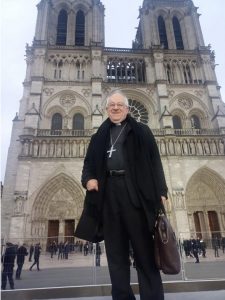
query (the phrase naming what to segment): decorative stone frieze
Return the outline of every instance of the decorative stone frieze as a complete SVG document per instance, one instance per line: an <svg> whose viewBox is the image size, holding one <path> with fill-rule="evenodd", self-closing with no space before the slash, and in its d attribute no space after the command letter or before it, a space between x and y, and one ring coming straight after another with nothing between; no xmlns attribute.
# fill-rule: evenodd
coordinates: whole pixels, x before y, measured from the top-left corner
<svg viewBox="0 0 225 300"><path fill-rule="evenodd" d="M59 100L61 105L65 107L69 108L74 105L75 105L76 101L76 96L75 98L74 94L70 94L66 93L67 94L63 94L60 98L60 100Z"/></svg>
<svg viewBox="0 0 225 300"><path fill-rule="evenodd" d="M58 133L58 137L52 136L50 135L51 131L48 131L49 135L44 140L36 137L32 140L26 140L22 145L22 151L20 157L49 158L84 157L90 140L89 137L78 138L72 137L73 130L65 130ZM172 136L168 137L155 135L161 156L225 156L225 151L224 140L220 136L216 137L202 136L191 136L187 137L183 136ZM59 136L64 133L67 137ZM156 134L160 132L157 130ZM132 113L138 113L137 111Z"/></svg>
<svg viewBox="0 0 225 300"><path fill-rule="evenodd" d="M178 103L180 107L186 110L188 110L192 108L193 107L193 103L192 99L188 98L180 98L179 100L178 98Z"/></svg>
<svg viewBox="0 0 225 300"><path fill-rule="evenodd" d="M50 96L54 93L54 89L52 88L46 88L42 90L45 92L44 93L48 96Z"/></svg>
<svg viewBox="0 0 225 300"><path fill-rule="evenodd" d="M91 89L82 89L82 92L85 97L89 97L91 93Z"/></svg>
<svg viewBox="0 0 225 300"><path fill-rule="evenodd" d="M14 194L14 207L13 216L23 216L24 214L24 209L25 201L27 200L27 196L28 192L27 191L23 192L16 191Z"/></svg>
<svg viewBox="0 0 225 300"><path fill-rule="evenodd" d="M173 198L173 204L175 209L177 210L181 210L185 209L185 195L183 190L173 190L173 194L172 192Z"/></svg>

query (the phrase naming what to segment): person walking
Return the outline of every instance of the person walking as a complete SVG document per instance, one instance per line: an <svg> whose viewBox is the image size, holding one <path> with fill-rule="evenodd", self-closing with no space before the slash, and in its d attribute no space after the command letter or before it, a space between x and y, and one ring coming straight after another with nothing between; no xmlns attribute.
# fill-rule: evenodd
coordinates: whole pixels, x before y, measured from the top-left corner
<svg viewBox="0 0 225 300"><path fill-rule="evenodd" d="M51 242L49 248L49 250L51 258L53 258L53 256L55 253L55 247L54 242Z"/></svg>
<svg viewBox="0 0 225 300"><path fill-rule="evenodd" d="M6 289L7 281L8 278L9 284L11 289L14 289L14 285L13 274L14 265L16 254L16 246L11 243L7 242L6 245L6 249L4 254L2 257L2 262L3 266L1 282L1 289L4 290Z"/></svg>
<svg viewBox="0 0 225 300"><path fill-rule="evenodd" d="M21 279L21 274L23 265L25 260L25 256L29 255L28 254L28 252L25 246L25 244L24 244L18 248L17 251L17 267L18 265L16 272L16 279Z"/></svg>
<svg viewBox="0 0 225 300"><path fill-rule="evenodd" d="M34 262L31 266L29 270L32 271L33 266L36 264L37 266L37 270L40 271L39 264L39 260L41 252L41 248L40 243L37 243L34 248Z"/></svg>
<svg viewBox="0 0 225 300"><path fill-rule="evenodd" d="M225 237L222 237L221 240L222 250L224 254L225 252Z"/></svg>
<svg viewBox="0 0 225 300"><path fill-rule="evenodd" d="M29 262L33 261L32 260L33 252L34 252L34 248L33 244L31 244L29 250Z"/></svg>
<svg viewBox="0 0 225 300"><path fill-rule="evenodd" d="M58 246L58 260L61 259L65 258L64 257L64 246L63 242L60 242Z"/></svg>
<svg viewBox="0 0 225 300"><path fill-rule="evenodd" d="M108 117L99 128L97 132L92 136L84 162L82 174L82 183L86 190L86 194L83 213L76 228L75 235L79 238L95 242L99 242L104 239L112 287L112 300L135 299L130 283L129 241L131 243L135 257L138 276L140 296L140 300L164 300L163 286L160 273L155 264L154 255L153 234L156 217L160 208L167 198L167 188L162 165L157 145L153 135L148 126L138 122L129 115L128 98L119 91L115 91L106 99L106 109Z"/></svg>
<svg viewBox="0 0 225 300"><path fill-rule="evenodd" d="M88 254L88 250L89 244L86 240L86 244L85 242L83 249L84 247L84 256L87 256Z"/></svg>
<svg viewBox="0 0 225 300"><path fill-rule="evenodd" d="M69 244L67 240L64 244L64 256L63 254L64 259L68 259L69 249Z"/></svg>
<svg viewBox="0 0 225 300"><path fill-rule="evenodd" d="M202 238L200 241L200 245L203 259L204 258L206 258L206 244L204 240Z"/></svg>
<svg viewBox="0 0 225 300"><path fill-rule="evenodd" d="M218 237L217 236L212 239L212 244L214 249L214 253L215 257L219 257L219 249L220 245Z"/></svg>
<svg viewBox="0 0 225 300"><path fill-rule="evenodd" d="M196 239L192 238L191 240L192 246L192 252L196 260L195 263L200 263L199 258L199 252L198 243Z"/></svg>
<svg viewBox="0 0 225 300"><path fill-rule="evenodd" d="M96 264L95 265L100 267L101 261L101 253L102 255L101 247L98 241L96 244Z"/></svg>

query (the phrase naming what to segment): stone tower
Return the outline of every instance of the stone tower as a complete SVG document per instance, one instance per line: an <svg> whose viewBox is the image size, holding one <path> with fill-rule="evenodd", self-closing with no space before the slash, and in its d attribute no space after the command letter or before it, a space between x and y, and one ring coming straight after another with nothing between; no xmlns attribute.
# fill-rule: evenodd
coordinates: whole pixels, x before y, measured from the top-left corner
<svg viewBox="0 0 225 300"><path fill-rule="evenodd" d="M116 89L123 91L129 99L130 112L138 121L149 125L154 134L161 154L169 191L167 212L180 238L186 238L193 234L206 238L216 235L220 236L225 229L225 205L224 201L225 189L225 107L222 101L216 77L214 52L204 43L197 9L191 0L144 0L139 12L139 26L131 49L104 47L104 7L100 0L42 0L38 5L38 14L35 35L32 45L26 48L27 71L24 83L24 91L19 113L14 119L11 142L8 156L2 205L2 235L12 240L39 239L44 246L49 236L60 241L72 236L83 206L84 192L80 183L80 178L84 156L91 136L105 118L104 107L106 97Z"/></svg>

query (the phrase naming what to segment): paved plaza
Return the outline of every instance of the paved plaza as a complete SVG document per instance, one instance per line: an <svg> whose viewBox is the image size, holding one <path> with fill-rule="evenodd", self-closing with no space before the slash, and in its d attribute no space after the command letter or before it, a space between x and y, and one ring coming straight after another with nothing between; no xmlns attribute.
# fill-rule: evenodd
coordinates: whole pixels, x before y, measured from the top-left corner
<svg viewBox="0 0 225 300"><path fill-rule="evenodd" d="M165 300L198 300L202 298L202 299L207 300L224 300L225 298L225 290L221 291L217 291L213 292L212 291L208 292L203 292L183 293L174 293L166 294L165 296ZM91 297L85 298L87 297L77 298L72 298L56 299L59 300L111 300L113 299L109 296L110 297ZM136 296L136 300L140 300L140 296ZM50 300L56 300L54 299L47 299Z"/></svg>
<svg viewBox="0 0 225 300"><path fill-rule="evenodd" d="M15 289L44 288L48 287L77 286L103 284L110 284L110 280L105 253L101 257L101 267L95 267L93 254L85 256L80 253L74 253L69 255L68 260L64 259L59 259L55 255L52 259L48 253L40 256L40 271L37 271L36 266L34 266L31 272L29 268L33 262L28 262L27 257L26 259L20 280L15 280ZM225 254L221 253L220 257L216 258L213 257L213 252L210 252L206 258L200 258L200 263L196 264L193 258L186 258L183 265L183 271L177 275L162 275L163 282L180 280L217 279L215 278L224 279L225 277ZM136 269L131 266L131 282L136 284L137 278Z"/></svg>
<svg viewBox="0 0 225 300"><path fill-rule="evenodd" d="M80 253L74 253L70 254L68 260L60 259L55 255L52 259L49 253L43 253L40 258L40 271L37 271L35 265L32 271L28 271L32 262L28 262L27 257L22 273L21 280L15 280L15 292L30 289L47 289L63 287L67 288L72 287L88 285L105 285L110 284L110 279L105 254L102 255L101 260L101 267L95 267L93 254L85 256ZM177 275L162 275L163 282L179 282L185 279L185 281L206 280L211 279L220 280L225 278L225 254L223 254L221 250L220 257L216 258L215 259L213 251L209 250L206 258L200 257L200 263L196 264L194 258L184 258L183 269L181 273ZM185 290L180 290L181 293L166 293L165 300L199 300L199 297L204 297L204 300L225 300L225 285L223 290L215 291L193 292L183 293ZM62 298L58 300L111 300L111 297L107 297L77 298ZM131 266L131 283L137 283L136 269ZM12 299L10 298L5 298L6 294L2 293L2 299ZM139 295L135 299L140 300ZM35 298L28 298L31 300L35 300ZM62 294L61 297L66 295Z"/></svg>

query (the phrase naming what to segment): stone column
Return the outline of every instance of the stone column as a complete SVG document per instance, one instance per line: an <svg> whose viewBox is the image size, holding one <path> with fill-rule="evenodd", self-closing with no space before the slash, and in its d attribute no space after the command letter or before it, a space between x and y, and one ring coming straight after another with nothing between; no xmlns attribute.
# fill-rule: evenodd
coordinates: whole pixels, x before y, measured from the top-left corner
<svg viewBox="0 0 225 300"><path fill-rule="evenodd" d="M173 198L173 203L175 216L177 223L178 225L179 223L179 228L177 228L177 237L181 239L189 239L190 237L190 231L187 212L185 201L185 197L184 192L183 190L173 190L173 194L172 192Z"/></svg>
<svg viewBox="0 0 225 300"><path fill-rule="evenodd" d="M61 243L59 242L64 242L65 228L65 220L61 219L59 221L59 241L57 242Z"/></svg>
<svg viewBox="0 0 225 300"><path fill-rule="evenodd" d="M74 45L75 43L75 15L74 11L71 10L68 15L67 33L67 40L66 44L69 45Z"/></svg>
<svg viewBox="0 0 225 300"><path fill-rule="evenodd" d="M201 229L202 237L203 239L207 239L207 232L206 225L205 221L204 214L203 212L198 212L198 215Z"/></svg>

